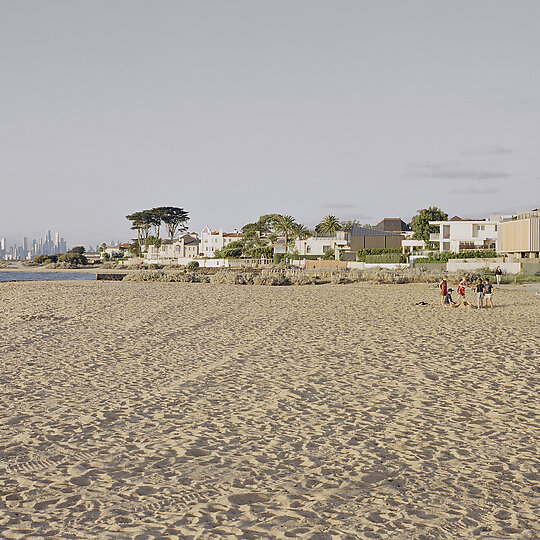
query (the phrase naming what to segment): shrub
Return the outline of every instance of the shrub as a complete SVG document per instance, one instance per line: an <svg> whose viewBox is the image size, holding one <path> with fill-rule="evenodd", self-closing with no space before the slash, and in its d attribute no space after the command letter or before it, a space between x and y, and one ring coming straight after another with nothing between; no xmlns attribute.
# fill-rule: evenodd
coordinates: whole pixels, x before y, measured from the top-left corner
<svg viewBox="0 0 540 540"><path fill-rule="evenodd" d="M123 281L148 282L210 282L209 276L193 273L172 272L168 272L161 270L147 270L145 271L141 271L131 272L123 278Z"/></svg>
<svg viewBox="0 0 540 540"><path fill-rule="evenodd" d="M199 263L196 261L190 261L190 262L186 264L186 270L190 270L191 271L195 270L199 268Z"/></svg>
<svg viewBox="0 0 540 540"><path fill-rule="evenodd" d="M335 250L331 248L329 248L324 252L323 259L326 260L331 260L335 259Z"/></svg>
<svg viewBox="0 0 540 540"><path fill-rule="evenodd" d="M223 270L218 272L210 277L210 282L218 284L236 284L245 285L254 283L254 274L249 272L241 273L225 270Z"/></svg>
<svg viewBox="0 0 540 540"><path fill-rule="evenodd" d="M38 255L32 259L32 262L38 264L42 265L55 263L59 260L57 255Z"/></svg>
<svg viewBox="0 0 540 540"><path fill-rule="evenodd" d="M280 273L278 274L274 274L258 275L254 276L253 281L254 285L278 286L282 286L290 284L290 282L286 276Z"/></svg>

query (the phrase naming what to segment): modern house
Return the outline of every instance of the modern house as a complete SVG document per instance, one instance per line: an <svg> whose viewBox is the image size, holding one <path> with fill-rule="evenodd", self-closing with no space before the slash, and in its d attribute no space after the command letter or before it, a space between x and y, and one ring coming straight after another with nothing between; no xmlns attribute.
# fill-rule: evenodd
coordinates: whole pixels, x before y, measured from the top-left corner
<svg viewBox="0 0 540 540"><path fill-rule="evenodd" d="M429 224L439 228L438 232L430 234L430 241L438 244L439 252L448 251L457 253L472 250L495 250L497 246L497 239L499 222L484 219L479 220L462 219L456 216L447 221L430 221Z"/></svg>
<svg viewBox="0 0 540 540"><path fill-rule="evenodd" d="M299 255L314 255L323 256L330 248L337 252L337 251L349 248L350 242L350 232L347 230L337 231L336 236L312 236L305 239L295 241L295 248Z"/></svg>
<svg viewBox="0 0 540 540"><path fill-rule="evenodd" d="M200 241L197 237L197 233L193 233L183 235L177 239L171 240L167 239L161 241L161 245L158 247L154 245L149 245L145 254L145 260L149 262L158 262L162 264L170 264L177 263L179 259L193 258L198 256Z"/></svg>
<svg viewBox="0 0 540 540"><path fill-rule="evenodd" d="M508 254L515 255L521 258L529 258L540 257L540 208L532 211L518 214L509 219L505 219L498 224L498 251Z"/></svg>
<svg viewBox="0 0 540 540"><path fill-rule="evenodd" d="M373 228L369 228L353 225L350 231L350 251L355 252L361 249L373 249L394 248L401 249L402 241L404 239L404 235L399 233L380 230Z"/></svg>
<svg viewBox="0 0 540 540"><path fill-rule="evenodd" d="M218 231L212 231L207 225L201 233L199 254L204 257L214 257L214 253L228 244L234 241L240 240L243 238L243 234L236 231L232 233L226 233L221 229Z"/></svg>

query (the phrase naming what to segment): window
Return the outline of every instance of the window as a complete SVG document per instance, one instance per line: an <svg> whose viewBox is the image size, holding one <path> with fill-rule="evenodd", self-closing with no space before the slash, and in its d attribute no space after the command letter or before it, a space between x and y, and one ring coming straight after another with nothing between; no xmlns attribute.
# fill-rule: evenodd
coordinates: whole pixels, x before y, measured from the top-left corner
<svg viewBox="0 0 540 540"><path fill-rule="evenodd" d="M306 247L306 254L310 254L311 252L311 247L312 246L308 245Z"/></svg>

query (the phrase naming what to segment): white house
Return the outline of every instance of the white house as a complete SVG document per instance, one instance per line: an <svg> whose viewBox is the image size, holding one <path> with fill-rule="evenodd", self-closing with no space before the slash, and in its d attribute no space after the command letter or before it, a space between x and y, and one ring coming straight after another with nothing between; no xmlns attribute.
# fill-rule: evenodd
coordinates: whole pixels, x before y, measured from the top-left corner
<svg viewBox="0 0 540 540"><path fill-rule="evenodd" d="M174 240L162 240L160 247L153 245L149 245L144 256L145 262L150 263L170 264L179 262L179 259L190 259L198 256L200 240L197 237L196 233L186 234Z"/></svg>
<svg viewBox="0 0 540 540"><path fill-rule="evenodd" d="M295 240L295 248L299 255L324 255L327 250L332 249L337 252L350 247L350 233L347 231L338 231L335 236L314 236L301 240Z"/></svg>
<svg viewBox="0 0 540 540"><path fill-rule="evenodd" d="M402 240L402 252L405 254L412 254L416 252L423 252L426 246L424 240L418 240L410 238Z"/></svg>
<svg viewBox="0 0 540 540"><path fill-rule="evenodd" d="M439 251L448 251L456 253L471 250L495 250L497 246L497 239L499 222L487 220L469 220L455 217L447 221L430 221L429 224L439 228L439 232L430 234L430 241L439 244Z"/></svg>
<svg viewBox="0 0 540 540"><path fill-rule="evenodd" d="M221 229L218 231L212 231L207 225L201 233L199 254L204 257L214 257L214 252L234 241L240 240L243 238L243 234L236 231L232 233L226 233Z"/></svg>

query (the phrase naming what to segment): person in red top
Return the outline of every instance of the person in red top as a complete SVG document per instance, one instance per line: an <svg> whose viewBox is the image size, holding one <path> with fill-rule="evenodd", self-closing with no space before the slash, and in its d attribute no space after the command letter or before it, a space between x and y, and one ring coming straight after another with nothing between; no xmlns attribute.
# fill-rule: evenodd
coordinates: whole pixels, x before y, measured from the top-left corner
<svg viewBox="0 0 540 540"><path fill-rule="evenodd" d="M457 293L460 298L460 300L464 301L465 299L465 288L469 286L465 276L463 276L462 279L459 284L457 289Z"/></svg>
<svg viewBox="0 0 540 540"><path fill-rule="evenodd" d="M444 305L444 301L447 294L448 290L447 276L445 275L439 285L441 294L441 301L442 305Z"/></svg>

